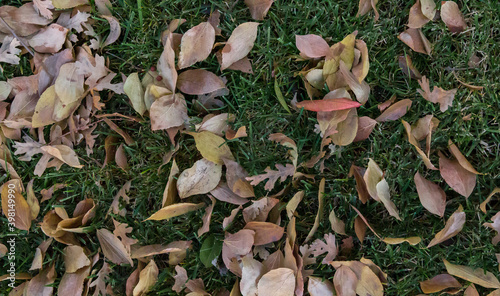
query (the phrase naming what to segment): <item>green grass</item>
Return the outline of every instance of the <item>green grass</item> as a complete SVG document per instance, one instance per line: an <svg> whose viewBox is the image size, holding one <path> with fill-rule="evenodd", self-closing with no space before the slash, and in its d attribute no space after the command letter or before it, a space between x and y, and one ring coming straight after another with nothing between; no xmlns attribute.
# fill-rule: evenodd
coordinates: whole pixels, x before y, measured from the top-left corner
<svg viewBox="0 0 500 296"><path fill-rule="evenodd" d="M331 38L331 45L357 29L359 38L367 43L370 56L370 71L366 79L371 87L370 100L358 110L359 116L378 117L377 104L395 95L400 99L414 99L411 110L402 118L411 123L431 113L441 121L432 141L432 162L437 165L437 150L446 150L448 139L452 139L477 170L486 174L478 176L476 188L467 200L450 189L436 171L428 171L407 139L401 121L378 124L368 140L343 147L325 163L326 170L321 174L316 167L303 172L318 174L315 181L306 180L280 199L286 203L297 190L306 190L306 195L298 210L297 228L299 244L303 241L313 224L317 209L318 180L326 178L325 216L315 236L319 238L331 231L326 212L334 208L338 216L345 221L348 234L354 236L354 213L349 204L357 206L379 234L392 237L420 236L425 240L415 247L405 244L390 246L377 239L369 230L363 246L355 239L355 247L346 260L358 260L363 256L371 259L390 275L385 295L414 295L421 293L418 282L446 272L442 259L458 264L483 268L499 276L495 254L499 249L491 244L493 232L481 225L492 217L493 209L486 215L479 211L479 205L494 187L500 185L500 131L499 127L500 101L499 93L500 59L500 7L495 0L458 1L469 25L467 33L451 34L441 21L429 22L422 31L433 44L432 57L413 52L396 37L405 27L412 1L379 1L380 20L374 23L372 15L356 18L357 1L276 1L265 20L261 22L256 43L249 56L253 61L254 75L224 70L230 94L223 98L226 105L221 111L236 114L235 127L248 126L248 137L228 143L236 159L252 175L262 173L265 167L288 162L285 149L267 139L269 134L281 132L298 142L299 164L319 152L320 136L314 133L315 114L294 111L290 114L280 105L274 91L275 75L287 102L296 94L299 102L307 97L300 78L293 76L306 62L296 62L295 34L316 34ZM127 223L134 229L131 235L142 244L168 243L177 240L193 240L193 246L183 264L191 279L202 277L209 292L232 287L236 277L222 268L205 268L198 256L201 244L208 234L198 238L196 232L201 225L202 210L167 221L142 221L159 209L170 166L163 166L157 174L164 154L173 148L164 132L152 132L148 120L142 123L119 123L137 142L125 148L131 169L125 173L113 163L101 169L93 160L104 161L104 137L113 133L103 124L96 130L99 135L93 154L87 158L83 145L76 150L86 168L79 170L63 166L59 172L49 168L41 178L32 174L36 162L15 161L14 165L25 183L34 177L35 193L56 183L66 183L67 187L55 193L55 198L42 203L38 223L52 206L63 205L70 213L78 201L90 197L98 203L98 214L90 224L94 229L105 228L112 229L112 220L104 217L115 194L126 181L133 180L129 196L133 198L126 217L113 217L118 221ZM160 37L171 19L184 18L188 21L180 29L181 33L207 19L211 10L220 9L222 34L227 38L236 26L252 19L242 0L230 9L231 3L207 0L190 1L116 0L113 12L123 27L120 41L105 48L102 53L111 59L110 70L127 74L155 65L162 51ZM426 249L426 245L436 232L443 228L445 221L430 214L420 204L413 181L416 170L443 187L447 195L446 219L462 204L468 219L463 230L448 242ZM385 172L393 200L400 211L401 223L390 216L381 204L371 201L365 206L358 201L353 179L347 176L351 163L366 167L369 158L374 159ZM460 86L449 68L455 68L462 81L486 87L480 92L472 92L463 87L459 88L452 106L444 113L417 93L418 83L404 76L398 66L397 56L410 55L417 69L434 84L448 90ZM47 238L35 224L28 234L23 233L18 247L17 270L27 273L39 242ZM159 255L154 258L160 269L159 279L151 295L176 295L172 290L174 268L167 264L167 255ZM177 162L182 171L200 158L191 136L181 136ZM219 240L224 238L221 223L233 207L218 201L215 207L210 230ZM133 269L126 266L113 266L109 281L118 296L124 293L124 283ZM106 104L106 112L135 115L127 97L114 95ZM56 262L59 280L63 273L62 244L53 243L43 263ZM20 67L5 67L0 80L30 73L28 60L23 56ZM195 65L221 75L215 56ZM82 236L91 252L97 252L98 245L95 231ZM332 279L334 268L317 264L314 275ZM485 58L480 68L468 68L467 61L477 51ZM96 32L107 34L107 23L99 20ZM186 96L191 117L199 114L191 108L191 97ZM262 185L255 190L258 197L266 195ZM198 196L192 200L210 202L206 196ZM236 231L243 226L238 221L229 231ZM6 1L12 5L20 6L22 1ZM472 120L464 121L462 117L472 113ZM0 184L9 179L5 176L0 176ZM285 184L280 184L272 193L281 190ZM495 209L499 210L497 202L491 202ZM3 267L7 267L7 260L2 260Z"/></svg>

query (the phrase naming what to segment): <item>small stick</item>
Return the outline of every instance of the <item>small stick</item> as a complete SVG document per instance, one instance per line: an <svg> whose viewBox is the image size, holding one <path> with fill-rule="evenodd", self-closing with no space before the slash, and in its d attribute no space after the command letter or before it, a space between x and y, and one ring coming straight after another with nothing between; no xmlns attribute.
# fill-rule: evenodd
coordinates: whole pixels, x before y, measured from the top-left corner
<svg viewBox="0 0 500 296"><path fill-rule="evenodd" d="M14 31L3 18L3 17L0 16L0 19L4 26L6 26L8 29L13 35L16 39L20 41L20 42L27 51L34 57L34 53L27 45L24 41L24 40L17 36L17 35Z"/></svg>

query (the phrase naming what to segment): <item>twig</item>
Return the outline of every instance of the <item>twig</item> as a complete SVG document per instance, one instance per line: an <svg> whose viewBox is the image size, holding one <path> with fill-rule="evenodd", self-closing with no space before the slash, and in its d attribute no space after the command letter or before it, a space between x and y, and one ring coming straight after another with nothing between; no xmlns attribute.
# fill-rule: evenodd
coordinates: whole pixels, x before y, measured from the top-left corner
<svg viewBox="0 0 500 296"><path fill-rule="evenodd" d="M34 57L34 53L27 45L24 41L24 40L20 38L3 18L3 17L0 16L0 20L3 24L3 25L7 27L7 28L13 35L16 39L20 41L20 42L27 51Z"/></svg>

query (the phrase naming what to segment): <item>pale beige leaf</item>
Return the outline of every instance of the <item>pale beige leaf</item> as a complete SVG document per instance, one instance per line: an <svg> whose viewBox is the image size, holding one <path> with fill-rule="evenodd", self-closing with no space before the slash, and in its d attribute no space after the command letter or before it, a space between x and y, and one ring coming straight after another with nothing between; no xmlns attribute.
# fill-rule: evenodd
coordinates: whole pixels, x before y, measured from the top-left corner
<svg viewBox="0 0 500 296"><path fill-rule="evenodd" d="M424 76L418 81L421 88L417 90L422 96L424 99L433 103L440 103L440 112L444 112L451 106L455 96L457 89L445 90L439 87L435 86L434 87L432 92L430 91L429 80Z"/></svg>
<svg viewBox="0 0 500 296"><path fill-rule="evenodd" d="M449 150L452 154L457 160L462 167L472 173L476 174L480 174L470 163L460 151L456 145L450 140L449 139L448 146Z"/></svg>
<svg viewBox="0 0 500 296"><path fill-rule="evenodd" d="M246 179L248 175L247 171L239 164L233 160L227 157L221 157L226 167L226 178L228 187L236 194L241 197L245 198L254 197L255 195L253 187ZM232 157L232 153L230 156Z"/></svg>
<svg viewBox="0 0 500 296"><path fill-rule="evenodd" d="M333 231L339 234L346 235L345 230L345 224L341 219L337 218L337 217L333 209L332 210L329 215L329 220Z"/></svg>
<svg viewBox="0 0 500 296"><path fill-rule="evenodd" d="M248 255L242 258L242 275L240 285L240 291L243 296L257 296L257 284L262 276L264 272L264 267L261 263L254 259L253 259L251 255Z"/></svg>
<svg viewBox="0 0 500 296"><path fill-rule="evenodd" d="M188 279L187 271L182 267L178 265L176 266L175 267L176 275L174 276L175 282L172 288L172 290L178 292L176 293L180 293L184 287Z"/></svg>
<svg viewBox="0 0 500 296"><path fill-rule="evenodd" d="M98 229L97 232L97 236L104 256L112 262L119 265L128 263L133 267L133 262L130 256L122 242L112 233L106 229Z"/></svg>
<svg viewBox="0 0 500 296"><path fill-rule="evenodd" d="M52 295L54 289L52 285L55 280L57 275L55 270L55 266L53 263L50 267L43 270L38 274L30 280L26 288L24 296L25 295L50 296Z"/></svg>
<svg viewBox="0 0 500 296"><path fill-rule="evenodd" d="M352 143L356 137L358 129L358 119L357 112L356 108L351 108L349 111L345 120L338 123L337 128L337 132L330 137L335 145L342 146L346 146Z"/></svg>
<svg viewBox="0 0 500 296"><path fill-rule="evenodd" d="M298 191L287 204L286 206L286 210L288 218L291 219L294 215L295 211L305 194L305 192L303 191Z"/></svg>
<svg viewBox="0 0 500 296"><path fill-rule="evenodd" d="M347 266L340 266L338 269L337 267L334 276L333 281L335 288L337 296L356 296L356 288L358 284L358 279L355 273Z"/></svg>
<svg viewBox="0 0 500 296"><path fill-rule="evenodd" d="M477 290L474 285L475 284L471 284L464 292L464 296L480 296Z"/></svg>
<svg viewBox="0 0 500 296"><path fill-rule="evenodd" d="M192 241L175 241L166 245L158 244L149 245L143 246L131 245L131 259L139 259L155 255L178 252L182 252L191 247Z"/></svg>
<svg viewBox="0 0 500 296"><path fill-rule="evenodd" d="M198 230L198 235L199 237L205 233L209 231L210 223L212 214L216 201L213 197L209 195L209 197L212 203L210 206L206 207L204 216L202 217L203 223L202 227L199 229Z"/></svg>
<svg viewBox="0 0 500 296"><path fill-rule="evenodd" d="M398 36L398 38L411 48L414 51L425 54L431 55L431 45L429 41L423 34L420 29L409 28Z"/></svg>
<svg viewBox="0 0 500 296"><path fill-rule="evenodd" d="M460 283L452 276L448 274L440 274L428 280L420 282L420 286L423 292L427 294L434 293L450 288L458 288L462 287Z"/></svg>
<svg viewBox="0 0 500 296"><path fill-rule="evenodd" d="M161 76L163 84L172 92L176 92L175 91L178 76L177 71L175 65L175 53L173 47L173 37L172 33L169 33L166 41L164 47L163 51L158 61L157 66L158 71Z"/></svg>
<svg viewBox="0 0 500 296"><path fill-rule="evenodd" d="M484 201L480 204L480 208L482 212L486 214L486 206L490 201L493 196L498 193L500 193L500 187L496 187L488 196L485 201Z"/></svg>
<svg viewBox="0 0 500 296"><path fill-rule="evenodd" d="M452 214L446 223L445 227L435 235L434 239L431 241L427 247L428 248L443 242L453 237L459 233L462 229L464 225L466 220L466 216L461 204L458 209Z"/></svg>
<svg viewBox="0 0 500 296"><path fill-rule="evenodd" d="M249 8L251 15L254 20L264 20L265 17L274 1L275 0L245 0L245 3Z"/></svg>
<svg viewBox="0 0 500 296"><path fill-rule="evenodd" d="M82 268L73 273L66 272L62 277L57 290L58 295L82 295L84 289L84 285L85 281L89 275L91 269L90 265Z"/></svg>
<svg viewBox="0 0 500 296"><path fill-rule="evenodd" d="M179 69L183 69L189 67L197 62L205 60L211 52L215 39L215 32L214 28L209 22L203 22L198 25L190 29L183 34L181 41L179 57L178 64Z"/></svg>
<svg viewBox="0 0 500 296"><path fill-rule="evenodd" d="M355 272L358 278L356 289L356 293L361 296L383 296L383 287L381 282L377 275L373 272L369 266L365 265L361 268L361 272L359 274Z"/></svg>
<svg viewBox="0 0 500 296"><path fill-rule="evenodd" d="M256 246L260 245L264 245L270 243L280 240L284 232L284 228L277 225L273 223L267 222L259 222L253 221L246 224L244 228L249 229L255 231L254 244Z"/></svg>
<svg viewBox="0 0 500 296"><path fill-rule="evenodd" d="M382 179L376 186L377 194L380 200L388 211L390 215L401 221L401 219L399 216L398 210L395 205L390 198L390 189L388 184L386 180Z"/></svg>
<svg viewBox="0 0 500 296"><path fill-rule="evenodd" d="M416 29L418 29L422 27L431 20L432 20L432 18L430 19L426 16L423 13L421 4L420 0L417 0L415 4L411 7L409 14L409 16L408 27Z"/></svg>
<svg viewBox="0 0 500 296"><path fill-rule="evenodd" d="M142 115L143 115L146 110L144 99L144 91L141 82L139 78L138 73L131 73L127 78L124 84L124 92L129 98L135 111Z"/></svg>
<svg viewBox="0 0 500 296"><path fill-rule="evenodd" d="M234 63L245 57L250 51L254 45L257 35L257 28L260 23L252 22L248 22L241 24L236 28L233 31L231 35L226 44L222 50L222 57L221 70L226 69Z"/></svg>
<svg viewBox="0 0 500 296"><path fill-rule="evenodd" d="M109 34L105 40L101 47L102 48L113 43L118 40L119 37L121 33L121 29L119 21L114 17L112 16L104 15L100 15L107 20L110 26L110 30Z"/></svg>
<svg viewBox="0 0 500 296"><path fill-rule="evenodd" d="M58 76L55 82L55 92L59 100L64 104L70 104L79 100L83 96L84 92L84 75L79 72L77 67L75 63L66 63L60 67Z"/></svg>
<svg viewBox="0 0 500 296"><path fill-rule="evenodd" d="M66 36L69 30L65 28L58 24L54 23L43 29L35 35L29 39L28 44L36 51L40 53L49 53L53 54L59 52L62 48L66 40Z"/></svg>
<svg viewBox="0 0 500 296"><path fill-rule="evenodd" d="M439 216L443 217L445 211L446 205L446 195L444 191L436 184L430 181L425 179L418 171L414 176L414 180L415 184L421 204L430 212Z"/></svg>
<svg viewBox="0 0 500 296"><path fill-rule="evenodd" d="M180 171L174 158L171 168L167 183L163 194L162 207L165 207L174 204L177 198L177 191L176 182L177 182L176 178Z"/></svg>
<svg viewBox="0 0 500 296"><path fill-rule="evenodd" d="M145 220L168 220L171 218L186 214L186 213L197 210L201 208L206 204L202 203L195 204L191 203L176 203L178 204L173 204L165 207L161 209L152 215L147 219Z"/></svg>
<svg viewBox="0 0 500 296"><path fill-rule="evenodd" d="M90 265L90 260L84 252L83 248L79 246L68 246L63 250L64 254L65 270L68 273L76 273L79 269Z"/></svg>
<svg viewBox="0 0 500 296"><path fill-rule="evenodd" d="M223 247L230 251L232 253L236 255L244 255L248 254L251 250L254 243L255 231L248 229L243 229L233 234L227 233L224 240Z"/></svg>
<svg viewBox="0 0 500 296"><path fill-rule="evenodd" d="M19 229L29 231L31 226L32 216L30 208L28 204L22 194L22 184L20 179L12 179L3 184L1 188L2 210L5 216L9 221L9 226L14 226ZM12 218L11 215L13 215L8 213L13 213L14 215Z"/></svg>
<svg viewBox="0 0 500 296"><path fill-rule="evenodd" d="M419 237L398 238L391 238L387 237L383 239L384 242L391 245L396 245L405 242L409 243L411 245L416 245L421 242L421 238Z"/></svg>
<svg viewBox="0 0 500 296"><path fill-rule="evenodd" d="M318 58L326 56L330 53L330 47L326 41L320 36L312 34L306 35L296 35L295 37L296 45L299 50L303 56L310 58Z"/></svg>
<svg viewBox="0 0 500 296"><path fill-rule="evenodd" d="M325 196L324 198L325 192L325 178L322 178L319 185L318 198L318 209L315 221L304 242L304 243L308 241L313 237L315 233L318 228L322 218L324 209L324 202Z"/></svg>
<svg viewBox="0 0 500 296"><path fill-rule="evenodd" d="M417 141L412 133L412 129L409 123L403 120L401 120L404 126L407 133L408 139L409 142L414 146L417 151L417 153L421 156L423 161L427 168L433 170L437 170L437 169L431 162L428 156L421 148L419 142Z"/></svg>
<svg viewBox="0 0 500 296"><path fill-rule="evenodd" d="M133 296L139 296L146 295L151 288L156 282L158 278L159 271L157 266L153 260L150 260L150 261L146 267L141 271L139 277L139 281L135 287L133 291Z"/></svg>
<svg viewBox="0 0 500 296"><path fill-rule="evenodd" d="M311 296L333 296L335 292L333 284L330 281L326 280L323 281L323 279L318 277L309 276L308 283L308 291Z"/></svg>
<svg viewBox="0 0 500 296"><path fill-rule="evenodd" d="M222 225L223 229L226 230L226 229L234 220L236 216L242 208L242 206L241 205L236 208L232 210L230 216L224 218Z"/></svg>
<svg viewBox="0 0 500 296"><path fill-rule="evenodd" d="M184 125L188 120L187 107L186 102L183 95L177 92L174 96L173 94L163 96L153 102L150 109L151 125L153 131L163 129L167 129Z"/></svg>
<svg viewBox="0 0 500 296"><path fill-rule="evenodd" d="M79 163L78 157L73 149L72 150L69 146L63 145L55 145L51 146L47 145L48 146L44 146L40 147L41 150L63 162L71 166L72 167L78 168L82 168L84 166Z"/></svg>
<svg viewBox="0 0 500 296"><path fill-rule="evenodd" d="M456 265L452 264L445 259L443 259L445 265L448 273L451 275L461 278L465 280L484 287L489 288L500 289L500 283L496 277L490 272L484 270L480 268L474 269L468 266Z"/></svg>
<svg viewBox="0 0 500 296"><path fill-rule="evenodd" d="M410 99L404 99L402 100L397 102L392 105L388 108L379 116L375 119L378 122L383 122L396 120L400 118L405 115L410 108L411 108L412 102Z"/></svg>
<svg viewBox="0 0 500 296"><path fill-rule="evenodd" d="M265 274L261 278L258 283L258 296L293 296L295 291L295 281L296 283L295 275L293 270L288 268L280 268L269 271Z"/></svg>

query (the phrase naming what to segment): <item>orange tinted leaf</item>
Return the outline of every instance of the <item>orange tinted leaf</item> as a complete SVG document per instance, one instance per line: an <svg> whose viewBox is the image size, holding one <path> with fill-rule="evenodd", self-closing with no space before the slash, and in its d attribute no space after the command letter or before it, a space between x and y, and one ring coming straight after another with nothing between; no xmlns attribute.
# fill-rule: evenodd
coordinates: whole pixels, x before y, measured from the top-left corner
<svg viewBox="0 0 500 296"><path fill-rule="evenodd" d="M259 222L253 221L246 224L244 228L249 229L255 231L254 246L263 245L273 242L278 241L282 237L284 232L284 228L277 225L273 223L265 222Z"/></svg>
<svg viewBox="0 0 500 296"><path fill-rule="evenodd" d="M192 204L194 203L177 203L179 204L175 204L167 206L161 209L152 215L147 219L145 220L168 220L171 218L182 215L195 210L199 209L205 205L204 203Z"/></svg>
<svg viewBox="0 0 500 296"><path fill-rule="evenodd" d="M427 247L428 248L443 242L457 235L462 229L464 225L466 220L466 216L462 206L460 205L458 209L452 214L446 223L445 227L440 231L436 234L432 241L431 241Z"/></svg>
<svg viewBox="0 0 500 296"><path fill-rule="evenodd" d="M471 172L475 174L480 174L470 163L460 151L456 145L450 140L449 139L448 146L448 147L453 156L454 156L462 167L468 171Z"/></svg>
<svg viewBox="0 0 500 296"><path fill-rule="evenodd" d="M480 208L482 212L486 214L486 206L490 201L493 196L498 193L500 193L500 188L498 187L496 187L488 196L485 201L480 204Z"/></svg>
<svg viewBox="0 0 500 296"><path fill-rule="evenodd" d="M448 273L452 275L481 286L487 288L491 288L500 289L500 283L496 277L490 272L488 272L480 268L474 269L470 267L466 266L458 265L451 264L451 263L444 259L443 260L445 265Z"/></svg>
<svg viewBox="0 0 500 296"><path fill-rule="evenodd" d="M420 282L420 286L423 292L427 294L434 293L450 288L460 288L461 284L452 276L448 274L440 274L428 280Z"/></svg>
<svg viewBox="0 0 500 296"><path fill-rule="evenodd" d="M337 99L332 99L314 100L304 101L297 103L297 108L303 108L310 111L319 112L324 112L340 110L344 110L354 108L361 106L361 104L346 98L335 98Z"/></svg>

